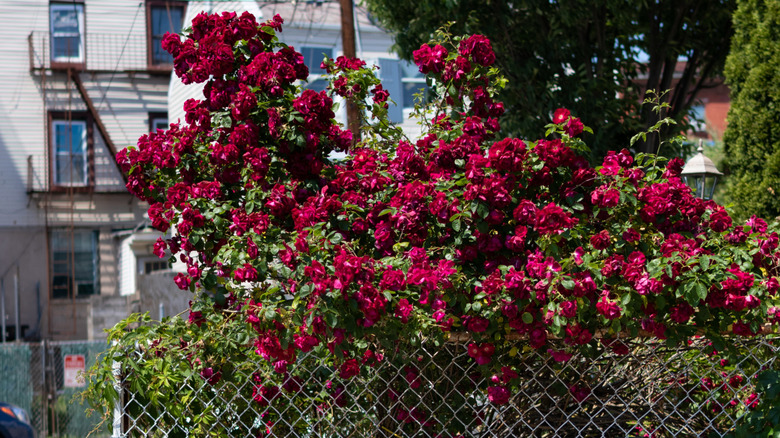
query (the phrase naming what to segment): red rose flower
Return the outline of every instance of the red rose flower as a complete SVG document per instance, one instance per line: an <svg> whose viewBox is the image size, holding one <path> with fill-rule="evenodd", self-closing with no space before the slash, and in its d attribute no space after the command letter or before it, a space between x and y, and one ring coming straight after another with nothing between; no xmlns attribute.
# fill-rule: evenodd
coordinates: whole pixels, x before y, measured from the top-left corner
<svg viewBox="0 0 780 438"><path fill-rule="evenodd" d="M462 40L459 45L459 53L465 57L470 57L475 62L483 66L489 66L493 64L496 59L489 39L481 35L475 34L466 39Z"/></svg>
<svg viewBox="0 0 780 438"><path fill-rule="evenodd" d="M511 395L510 391L504 386L493 386L488 388L488 398L490 402L495 404L500 405L506 404L509 400Z"/></svg>
<svg viewBox="0 0 780 438"><path fill-rule="evenodd" d="M554 124L559 124L563 123L569 119L570 115L570 111L568 109L562 108L558 108L554 113L553 118L552 120Z"/></svg>
<svg viewBox="0 0 780 438"><path fill-rule="evenodd" d="M353 358L347 360L341 365L339 375L343 379L349 379L359 374L360 372L360 366L357 360Z"/></svg>
<svg viewBox="0 0 780 438"><path fill-rule="evenodd" d="M610 320L618 318L621 316L621 308L617 304L613 302L608 299L608 291L604 291L602 294L601 299L596 303L596 307L599 314Z"/></svg>

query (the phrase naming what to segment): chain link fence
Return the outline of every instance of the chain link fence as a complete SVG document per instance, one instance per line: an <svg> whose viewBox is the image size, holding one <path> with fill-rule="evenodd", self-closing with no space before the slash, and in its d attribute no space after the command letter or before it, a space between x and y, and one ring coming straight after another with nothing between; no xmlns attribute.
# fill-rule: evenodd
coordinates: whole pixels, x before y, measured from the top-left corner
<svg viewBox="0 0 780 438"><path fill-rule="evenodd" d="M2 378L0 385L0 401L14 404L26 410L30 415L32 425L41 437L83 438L89 435L98 438L111 436L111 431L105 427L96 429L100 421L99 415L87 416L87 405L80 403L79 393L84 389L83 379L79 375L82 369L88 369L94 362L99 353L105 351L107 346L105 341L83 341L53 342L49 341L37 343L9 344L0 345L0 371Z"/></svg>
<svg viewBox="0 0 780 438"><path fill-rule="evenodd" d="M300 357L284 382L274 379L272 367L255 364L256 369L231 369L229 379L203 378L196 368L173 389L176 402L161 406L154 391L145 392L130 370L123 370L124 403L115 424L122 424L122 436L143 437L186 437L205 436L240 437L504 437L508 436L559 437L639 436L646 437L701 436L725 436L761 400L754 387L760 371L779 368L777 338L769 337L729 340L730 349L718 352L707 340L696 340L683 347L669 348L659 341L638 340L619 342L590 358L579 354L559 363L552 356L519 345L508 362L520 376L513 380L512 394L505 404L490 403L486 390L502 376L483 376L468 354L466 344L425 345L414 351L389 352L368 372L343 380L325 358L310 354ZM178 363L171 351L171 359L183 366L193 365L185 359ZM143 361L145 352L138 351L138 361Z"/></svg>

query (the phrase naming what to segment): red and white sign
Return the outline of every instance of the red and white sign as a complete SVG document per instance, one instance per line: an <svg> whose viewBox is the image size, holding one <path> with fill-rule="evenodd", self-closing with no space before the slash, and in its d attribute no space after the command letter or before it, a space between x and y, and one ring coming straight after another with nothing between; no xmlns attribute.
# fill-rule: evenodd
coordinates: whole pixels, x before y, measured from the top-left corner
<svg viewBox="0 0 780 438"><path fill-rule="evenodd" d="M85 372L85 355L64 355L64 387L76 388L85 386L85 382L82 374Z"/></svg>

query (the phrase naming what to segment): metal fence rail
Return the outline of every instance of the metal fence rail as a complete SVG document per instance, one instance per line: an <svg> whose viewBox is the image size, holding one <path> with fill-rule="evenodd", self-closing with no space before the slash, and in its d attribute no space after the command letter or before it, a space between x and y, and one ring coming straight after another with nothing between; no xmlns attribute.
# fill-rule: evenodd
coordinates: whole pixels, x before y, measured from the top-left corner
<svg viewBox="0 0 780 438"><path fill-rule="evenodd" d="M283 385L273 384L271 368L255 364L254 369L236 369L230 382L204 381L197 370L175 390L177 403L161 406L153 402L154 394L140 392L131 372L124 374L123 436L166 437L170 436L279 437L491 437L522 436L551 437L652 436L723 436L759 401L754 393L755 378L761 370L778 367L776 338L766 337L739 341L733 350L717 352L706 340L698 340L680 348L667 348L662 342L639 340L625 343L629 354L602 353L590 359L578 354L563 364L518 344L517 354L501 362L511 365L519 375L508 403L499 405L489 402L485 389L502 376L481 376L463 344L427 345L411 352L388 353L370 372L345 380L323 359L310 354L299 359Z"/></svg>
<svg viewBox="0 0 780 438"><path fill-rule="evenodd" d="M100 422L99 415L87 416L86 405L80 403L79 393L84 389L80 383L66 382L64 361L67 356L83 357L85 370L91 366L100 352L107 349L106 341L49 342L10 344L0 345L0 371L2 378L0 385L0 400L20 406L30 414L31 422L40 437L82 438L94 431L92 436L97 438L110 436L111 432L108 428L95 429Z"/></svg>

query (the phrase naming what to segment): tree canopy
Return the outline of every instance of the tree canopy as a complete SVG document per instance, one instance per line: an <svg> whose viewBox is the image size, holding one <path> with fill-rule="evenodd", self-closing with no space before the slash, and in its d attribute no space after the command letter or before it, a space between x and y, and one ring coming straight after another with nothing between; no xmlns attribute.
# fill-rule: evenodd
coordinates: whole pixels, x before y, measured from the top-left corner
<svg viewBox="0 0 780 438"><path fill-rule="evenodd" d="M732 104L728 117L728 127L724 135L724 142L729 183L726 193L730 200L735 202L735 213L740 217L747 217L754 214L770 217L780 216L780 200L777 193L780 189L780 126L778 122L780 115L780 88L766 84L776 84L780 77L780 4L774 1L747 0L739 2L739 7L734 16L735 33L730 54L726 63L726 79L732 90Z"/></svg>
<svg viewBox="0 0 780 438"><path fill-rule="evenodd" d="M508 85L501 96L508 108L501 125L506 132L525 137L536 135L544 126L555 108L564 107L581 116L584 123L594 128L591 162L598 163L607 150L627 146L632 135L655 124L660 118L649 107L640 107L644 90L671 91L666 97L670 105L668 113L659 115L683 122L699 91L721 73L732 32L730 19L736 3L728 0L641 1L611 0L579 1L520 0L512 2L489 0L363 0L380 25L394 33L399 54L407 59L442 25L454 21L451 30L454 34L469 33L483 34L491 40L496 53L497 65L508 78ZM647 141L635 144L635 152L657 153L657 140L651 135ZM660 150L660 154L673 155L673 150Z"/></svg>

